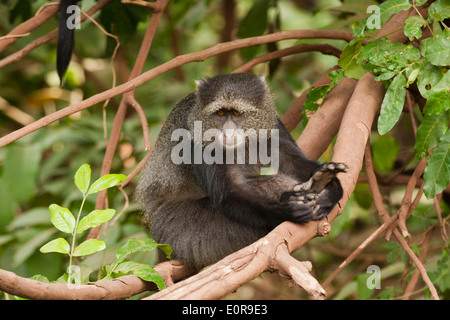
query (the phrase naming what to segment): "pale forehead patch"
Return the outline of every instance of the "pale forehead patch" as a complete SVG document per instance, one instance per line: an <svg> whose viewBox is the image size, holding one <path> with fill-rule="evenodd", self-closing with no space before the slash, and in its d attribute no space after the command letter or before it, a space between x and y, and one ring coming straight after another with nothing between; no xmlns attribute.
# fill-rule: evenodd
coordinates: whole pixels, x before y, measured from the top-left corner
<svg viewBox="0 0 450 320"><path fill-rule="evenodd" d="M238 111L242 113L249 112L257 112L258 108L250 104L246 101L241 99L234 99L230 101L221 97L220 98L207 105L203 110L204 113L208 114L212 114L216 112L221 109L233 109Z"/></svg>

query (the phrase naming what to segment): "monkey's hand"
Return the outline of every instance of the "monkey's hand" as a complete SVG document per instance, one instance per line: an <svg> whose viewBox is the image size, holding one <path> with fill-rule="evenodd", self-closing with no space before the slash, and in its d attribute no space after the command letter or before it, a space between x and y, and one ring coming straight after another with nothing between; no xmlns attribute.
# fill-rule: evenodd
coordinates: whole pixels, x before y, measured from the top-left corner
<svg viewBox="0 0 450 320"><path fill-rule="evenodd" d="M343 163L336 163L330 162L332 163L326 163L321 165L313 174L309 180L301 184L299 184L294 187L294 191L298 192L305 191L317 194L324 190L327 184L335 177L337 173L342 172L347 172L349 168Z"/></svg>

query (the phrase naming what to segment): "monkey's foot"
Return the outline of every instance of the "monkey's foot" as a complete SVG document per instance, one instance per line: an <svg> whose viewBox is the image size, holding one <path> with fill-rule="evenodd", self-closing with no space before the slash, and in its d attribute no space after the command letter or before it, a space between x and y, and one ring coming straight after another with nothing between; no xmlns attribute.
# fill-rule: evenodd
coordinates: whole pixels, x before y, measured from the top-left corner
<svg viewBox="0 0 450 320"><path fill-rule="evenodd" d="M311 178L307 181L294 187L294 191L298 192L299 191L306 191L314 193L320 193L326 186L336 175L337 173L342 172L346 172L349 170L348 166L343 163L336 163L330 162L332 163L326 163L321 165L313 174Z"/></svg>
<svg viewBox="0 0 450 320"><path fill-rule="evenodd" d="M319 204L317 204L318 196L317 194L313 193L298 192L293 194L289 197L287 201L287 205L291 208L295 222L303 222L313 220L320 208Z"/></svg>

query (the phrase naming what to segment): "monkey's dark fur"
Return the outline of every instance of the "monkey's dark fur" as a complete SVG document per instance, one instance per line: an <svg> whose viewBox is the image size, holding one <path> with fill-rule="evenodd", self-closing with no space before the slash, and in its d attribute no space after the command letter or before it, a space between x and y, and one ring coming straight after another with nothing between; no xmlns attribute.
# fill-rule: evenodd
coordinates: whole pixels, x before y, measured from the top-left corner
<svg viewBox="0 0 450 320"><path fill-rule="evenodd" d="M347 166L339 163L320 164L305 157L280 121L267 85L261 77L243 73L220 75L198 82L196 91L183 98L175 107L164 124L138 185L137 195L145 210L145 220L154 239L160 243L169 243L173 249L172 259L181 260L190 271L196 271L261 238L283 221L291 221L299 223L320 219L326 216L342 197L342 189L335 173L347 171ZM211 128L222 129L216 120L229 112L234 112L229 118L242 129L279 129L279 173L272 175L260 175L261 164L174 164L171 160L171 150L179 142L170 140L173 130L183 128L193 133L193 121L202 121L204 131Z"/></svg>

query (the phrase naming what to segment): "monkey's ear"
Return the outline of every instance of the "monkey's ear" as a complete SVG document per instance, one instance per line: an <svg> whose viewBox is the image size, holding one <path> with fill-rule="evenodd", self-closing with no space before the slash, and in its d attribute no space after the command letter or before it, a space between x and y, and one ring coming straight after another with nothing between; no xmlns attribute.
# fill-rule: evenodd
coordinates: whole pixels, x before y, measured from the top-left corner
<svg viewBox="0 0 450 320"><path fill-rule="evenodd" d="M201 85L203 82L203 80L195 80L196 87L202 86Z"/></svg>
<svg viewBox="0 0 450 320"><path fill-rule="evenodd" d="M195 80L196 90L198 91L206 82L205 80Z"/></svg>

